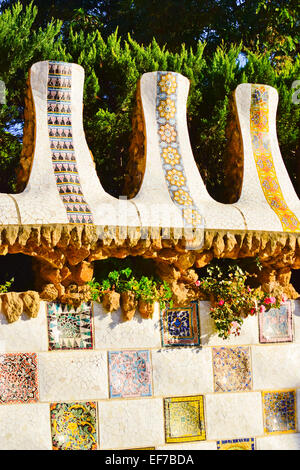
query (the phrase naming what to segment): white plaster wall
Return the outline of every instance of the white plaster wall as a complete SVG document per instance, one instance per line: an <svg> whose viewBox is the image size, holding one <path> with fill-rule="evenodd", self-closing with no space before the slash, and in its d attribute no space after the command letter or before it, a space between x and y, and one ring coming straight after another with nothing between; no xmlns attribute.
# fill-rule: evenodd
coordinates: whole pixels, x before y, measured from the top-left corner
<svg viewBox="0 0 300 470"><path fill-rule="evenodd" d="M121 322L121 311L110 314L105 313L100 304L95 303L93 308L94 350L71 350L48 351L46 304L42 302L38 318L29 320L24 314L19 321L9 324L0 313L0 353L25 352L37 352L39 392L38 403L20 404L0 404L0 449L51 449L50 402L96 401L97 405L99 436L99 449L128 449L150 447L160 450L182 450L187 449L204 450L217 449L217 440L255 438L257 449L300 449L300 325L299 321L300 301L295 301L293 311L294 343L260 344L258 333L258 317L249 317L243 326L241 335L225 341L218 338L209 317L209 302L199 302L201 346L197 347L162 347L160 313L157 306L152 320L143 320L137 313L132 322ZM152 393L150 397L118 398L109 398L108 352L126 350L149 350L151 367ZM198 442L182 442L167 444L165 440L164 409L164 398L203 395L206 439ZM229 346L247 345L250 350L252 370L252 386L249 391L231 392L214 392L212 348L220 345ZM297 392L297 427L293 433L268 434L264 433L262 391L293 389ZM16 425L20 431L16 434Z"/></svg>

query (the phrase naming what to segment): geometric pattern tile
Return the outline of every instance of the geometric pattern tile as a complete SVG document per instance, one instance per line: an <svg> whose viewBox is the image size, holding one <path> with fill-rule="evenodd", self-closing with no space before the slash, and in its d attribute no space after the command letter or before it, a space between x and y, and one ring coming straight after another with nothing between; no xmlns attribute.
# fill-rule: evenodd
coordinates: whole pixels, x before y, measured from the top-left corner
<svg viewBox="0 0 300 470"><path fill-rule="evenodd" d="M48 306L48 316L47 314L48 325L49 350L74 349L93 349L92 309L91 302L86 303L82 303L80 307L76 308L71 306L53 302L51 302L47 304Z"/></svg>
<svg viewBox="0 0 300 470"><path fill-rule="evenodd" d="M76 153L74 148L72 122L72 105L71 101L72 89L72 64L69 64L61 62L49 61L48 82L47 98L48 120L48 130L52 159L53 169L57 187L59 194L66 211L69 223L75 224L80 223L92 224L93 222L91 211L83 195L76 160Z"/></svg>
<svg viewBox="0 0 300 470"><path fill-rule="evenodd" d="M262 392L263 402L264 428L264 433L283 433L296 432L297 427L296 410L296 394L295 390L290 390L286 391L268 391Z"/></svg>
<svg viewBox="0 0 300 470"><path fill-rule="evenodd" d="M113 398L120 397L124 398L133 397L141 397L152 396L152 386L151 373L150 354L148 350L140 350L136 351L128 350L123 350L121 351L111 351L108 353L109 371L109 383L110 397Z"/></svg>
<svg viewBox="0 0 300 470"><path fill-rule="evenodd" d="M38 390L38 382L37 355L34 353L12 353L8 354L0 354L0 404L30 403L37 402L39 397Z"/></svg>
<svg viewBox="0 0 300 470"><path fill-rule="evenodd" d="M162 346L166 347L175 346L200 346L200 340L199 318L198 311L198 302L192 301L190 305L184 308L167 308L161 314L161 322Z"/></svg>
<svg viewBox="0 0 300 470"><path fill-rule="evenodd" d="M165 439L166 443L181 442L187 442L205 440L206 436L205 432L203 395L197 396L164 398L165 433Z"/></svg>
<svg viewBox="0 0 300 470"><path fill-rule="evenodd" d="M244 439L237 439L227 440L217 441L217 450L255 450L255 439L253 438L248 438Z"/></svg>
<svg viewBox="0 0 300 470"><path fill-rule="evenodd" d="M97 450L97 414L96 403L92 402L75 402L73 403L51 403L50 408L52 443L53 450Z"/></svg>
<svg viewBox="0 0 300 470"><path fill-rule="evenodd" d="M250 354L250 348L246 346L247 347L220 347L212 348L213 354L214 384L215 388L215 392L226 392L247 391L252 389L251 363Z"/></svg>
<svg viewBox="0 0 300 470"><path fill-rule="evenodd" d="M291 301L287 301L278 308L272 308L264 312L259 312L259 326L260 336L259 341L262 343L293 342L292 319L292 314Z"/></svg>

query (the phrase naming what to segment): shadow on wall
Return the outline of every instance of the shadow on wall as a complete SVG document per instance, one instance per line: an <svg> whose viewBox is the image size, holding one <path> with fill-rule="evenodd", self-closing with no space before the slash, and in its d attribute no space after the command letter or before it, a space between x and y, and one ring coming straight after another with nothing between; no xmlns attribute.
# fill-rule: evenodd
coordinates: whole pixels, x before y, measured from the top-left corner
<svg viewBox="0 0 300 470"><path fill-rule="evenodd" d="M29 290L34 290L34 275L32 263L33 263L33 258L29 256L22 254L8 254L4 256L0 256L0 285L4 284L8 281L10 281L13 277L14 281L8 291L21 292Z"/></svg>
<svg viewBox="0 0 300 470"><path fill-rule="evenodd" d="M295 269L297 270L292 270L291 281L290 281L293 286L294 287L296 291L300 293L300 269Z"/></svg>

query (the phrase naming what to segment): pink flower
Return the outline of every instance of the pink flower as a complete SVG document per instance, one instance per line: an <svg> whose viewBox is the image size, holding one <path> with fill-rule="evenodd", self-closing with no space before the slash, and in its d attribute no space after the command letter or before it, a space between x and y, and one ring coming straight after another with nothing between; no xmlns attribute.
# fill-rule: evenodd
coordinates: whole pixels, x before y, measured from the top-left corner
<svg viewBox="0 0 300 470"><path fill-rule="evenodd" d="M218 303L219 306L223 306L225 302L222 298Z"/></svg>
<svg viewBox="0 0 300 470"><path fill-rule="evenodd" d="M254 315L256 313L256 309L252 308L250 311L250 315Z"/></svg>
<svg viewBox="0 0 300 470"><path fill-rule="evenodd" d="M252 290L248 285L247 290L249 292L249 294Z"/></svg>
<svg viewBox="0 0 300 470"><path fill-rule="evenodd" d="M195 286L199 287L201 283L198 279L195 283Z"/></svg>
<svg viewBox="0 0 300 470"><path fill-rule="evenodd" d="M276 303L276 298L274 297L266 297L264 301L265 304L272 304Z"/></svg>
<svg viewBox="0 0 300 470"><path fill-rule="evenodd" d="M287 301L287 297L286 294L282 294L281 303L282 304L283 304Z"/></svg>
<svg viewBox="0 0 300 470"><path fill-rule="evenodd" d="M266 307L263 305L261 305L259 310L260 310L261 313L264 313L266 311Z"/></svg>

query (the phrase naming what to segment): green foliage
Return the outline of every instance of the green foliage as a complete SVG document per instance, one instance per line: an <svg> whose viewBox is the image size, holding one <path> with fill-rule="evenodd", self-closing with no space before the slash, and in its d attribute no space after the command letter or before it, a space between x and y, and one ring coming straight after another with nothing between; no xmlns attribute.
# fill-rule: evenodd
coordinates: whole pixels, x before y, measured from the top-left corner
<svg viewBox="0 0 300 470"><path fill-rule="evenodd" d="M251 276L248 272L243 269L239 263L231 260L216 260L205 268L206 273L200 280L200 290L207 295L212 303L210 314L215 323L216 328L218 335L224 339L228 338L231 334L239 335L243 319L250 315L255 315L259 310L262 312L273 307L278 308L285 300L282 292L276 296L271 296L260 289L251 289L248 284ZM260 269L260 264L257 262L257 268Z"/></svg>
<svg viewBox="0 0 300 470"><path fill-rule="evenodd" d="M8 291L13 283L14 282L14 278L13 277L10 281L6 281L4 284L0 284L0 291L1 295L3 293L9 292Z"/></svg>
<svg viewBox="0 0 300 470"><path fill-rule="evenodd" d="M227 0L219 2L203 2L173 1L160 2L121 0L96 2L75 0L69 3L54 0L49 8L36 0L41 16L35 6L23 7L14 1L5 1L4 6L14 5L12 10L4 10L0 16L0 78L7 84L7 105L0 105L0 141L6 129L23 121L25 83L29 67L36 61L47 59L57 59L81 64L85 70L84 103L84 124L87 141L94 157L98 174L104 189L114 196L122 195L131 137L131 121L135 100L136 83L144 72L166 70L178 72L189 78L191 84L188 102L188 126L195 160L210 193L218 200L223 201L224 168L224 155L227 143L226 128L229 116L229 96L240 82L265 83L273 86L278 90L280 99L277 120L278 135L284 160L294 185L296 181L300 136L300 106L292 103L292 82L300 77L297 40L299 33L297 14L298 10L296 2L272 2L262 1L234 2ZM0 192L14 191L14 176L10 173L18 160L20 152L19 140L6 138L1 141L2 152L0 162L0 169L7 177L0 179ZM41 21L52 16L64 20ZM242 68L240 61L241 53L246 61ZM281 20L287 29L284 36ZM170 24L166 25L166 18L170 18ZM145 27L145 21L152 26ZM25 6L30 2L22 1ZM175 35L180 30L183 34Z"/></svg>
<svg viewBox="0 0 300 470"><path fill-rule="evenodd" d="M102 277L98 279L94 278L89 283L92 300L96 300L101 299L104 294L110 291L121 293L129 291L134 292L136 300L142 300L149 303L159 302L161 309L165 308L167 304L172 305L171 296L172 298L172 292L168 284L154 276L142 275L139 268L133 269L127 265L127 266L122 269L115 269L106 273L103 272Z"/></svg>

